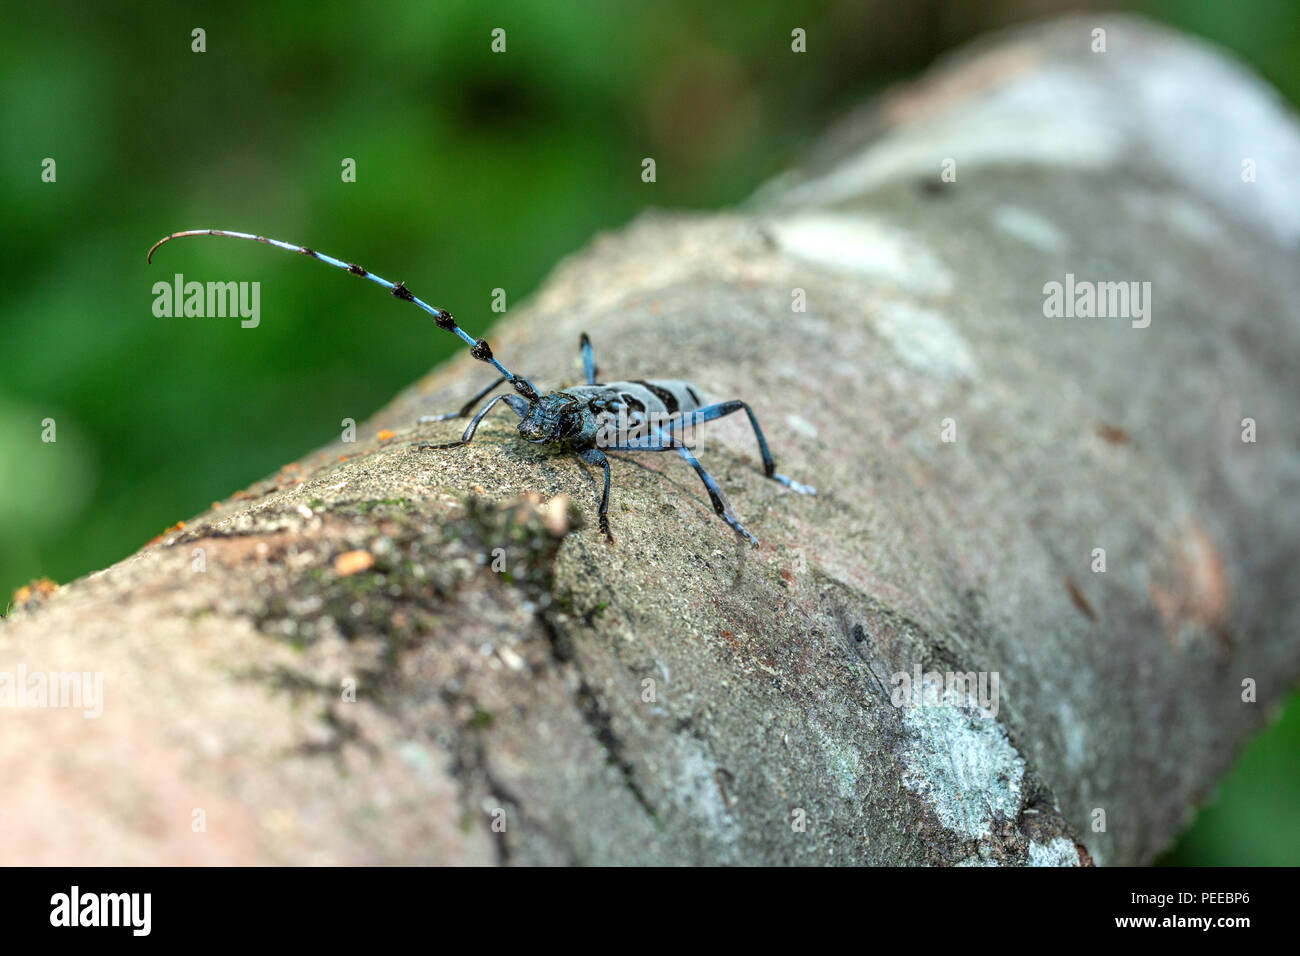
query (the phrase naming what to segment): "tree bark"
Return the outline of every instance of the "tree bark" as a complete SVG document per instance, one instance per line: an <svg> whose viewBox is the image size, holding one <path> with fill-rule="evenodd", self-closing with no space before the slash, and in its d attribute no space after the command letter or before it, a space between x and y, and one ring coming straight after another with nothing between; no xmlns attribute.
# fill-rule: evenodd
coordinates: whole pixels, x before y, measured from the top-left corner
<svg viewBox="0 0 1300 956"><path fill-rule="evenodd" d="M602 378L688 378L712 401L741 398L753 405L783 472L820 490L804 498L765 478L744 415L702 426L697 451L761 546L743 545L714 513L696 475L674 454L619 455L613 463L612 546L595 527L600 473L521 440L507 414L489 416L468 448L417 453L411 442L457 438L464 421L416 426L418 416L454 409L489 378L467 354L430 373L344 442L305 457L105 570L19 604L0 627L0 669L103 674L102 717L73 708L1 708L0 773L8 782L0 831L4 863L735 863L1124 864L1146 862L1165 847L1296 679L1300 474L1298 274L1300 133L1273 91L1220 54L1141 20L1093 15L997 36L847 118L803 164L738 210L709 215L652 213L561 264L540 292L489 335L496 356L545 387L580 381L579 332L591 333ZM1046 283L1150 282L1149 315L1048 317ZM997 674L996 716L965 692L896 707L900 673ZM1244 680L1257 681L1258 703L1243 701Z"/></svg>

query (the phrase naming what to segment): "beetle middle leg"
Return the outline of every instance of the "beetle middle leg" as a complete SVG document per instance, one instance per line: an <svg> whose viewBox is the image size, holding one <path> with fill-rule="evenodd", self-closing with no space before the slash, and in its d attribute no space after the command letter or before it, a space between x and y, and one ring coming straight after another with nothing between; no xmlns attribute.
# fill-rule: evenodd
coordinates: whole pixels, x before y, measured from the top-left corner
<svg viewBox="0 0 1300 956"><path fill-rule="evenodd" d="M715 480L702 465L690 449L680 442L658 428L653 428L652 434L644 438L618 445L607 446L607 451L661 451L676 450L687 463L691 465L705 486L715 511L726 523L757 547L758 541L751 533L746 530L732 510L720 487Z"/></svg>

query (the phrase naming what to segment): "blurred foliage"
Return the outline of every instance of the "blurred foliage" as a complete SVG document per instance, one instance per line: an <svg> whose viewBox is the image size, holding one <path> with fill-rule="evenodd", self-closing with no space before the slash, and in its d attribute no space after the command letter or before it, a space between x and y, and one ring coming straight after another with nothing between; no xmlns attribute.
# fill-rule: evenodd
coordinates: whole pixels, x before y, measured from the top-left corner
<svg viewBox="0 0 1300 956"><path fill-rule="evenodd" d="M525 297L559 258L649 206L712 208L741 200L834 118L887 82L906 77L971 35L1061 8L1044 0L990 3L733 0L709 3L512 2L385 0L352 6L277 0L203 6L51 3L5 7L0 35L0 207L4 306L0 322L0 592L44 574L64 582L122 558L161 531L337 435L343 418L365 419L398 390L458 347L454 339L377 290L302 260L249 244L196 240L166 248L149 268L143 253L161 235L181 228L214 227L261 232L361 262L454 312L473 334L485 332L493 288L504 288L512 305ZM1235 49L1295 101L1300 95L1300 21L1290 3L1225 4L1211 0L1151 0L1147 12ZM262 325L247 331L234 319L155 319L152 284L180 272L189 278L262 281ZM1286 842L1236 830L1232 841L1193 833L1182 851L1188 860L1252 861L1284 845L1297 863L1295 815ZM1234 777L1222 798L1262 814L1272 799ZM809 53L790 54L790 30L807 29ZM507 54L489 52L490 30L506 29ZM640 160L656 157L658 182L641 183ZM44 418L57 420L58 442L38 440ZM342 158L357 160L357 183L341 182ZM39 179L44 157L57 161L57 184ZM190 52L194 27L206 29L206 53ZM1295 707L1281 733L1295 752Z"/></svg>
<svg viewBox="0 0 1300 956"><path fill-rule="evenodd" d="M1218 783L1214 794L1176 845L1157 862L1164 865L1227 865L1296 866L1300 859L1300 777L1295 766L1300 749L1300 695L1293 695L1278 722L1250 743L1232 771Z"/></svg>

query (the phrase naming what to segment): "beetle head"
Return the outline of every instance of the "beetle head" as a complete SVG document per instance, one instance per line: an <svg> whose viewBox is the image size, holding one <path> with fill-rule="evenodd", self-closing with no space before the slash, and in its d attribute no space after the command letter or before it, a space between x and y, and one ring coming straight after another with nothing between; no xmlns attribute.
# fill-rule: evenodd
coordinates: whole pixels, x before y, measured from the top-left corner
<svg viewBox="0 0 1300 956"><path fill-rule="evenodd" d="M523 438L531 443L559 442L578 433L582 425L580 404L579 400L571 396L559 394L542 395L536 402L531 403L529 413L518 426L518 431Z"/></svg>

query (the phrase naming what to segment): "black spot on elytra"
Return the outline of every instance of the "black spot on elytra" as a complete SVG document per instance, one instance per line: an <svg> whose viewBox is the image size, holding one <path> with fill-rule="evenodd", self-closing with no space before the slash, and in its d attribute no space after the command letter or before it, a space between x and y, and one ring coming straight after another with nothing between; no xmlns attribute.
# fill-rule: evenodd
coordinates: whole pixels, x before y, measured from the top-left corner
<svg viewBox="0 0 1300 956"><path fill-rule="evenodd" d="M628 406L630 410L644 413L646 409L645 405L638 399L634 396L628 393L624 393L620 397L623 402Z"/></svg>
<svg viewBox="0 0 1300 956"><path fill-rule="evenodd" d="M675 395L670 391L649 381L643 380L633 380L633 382L646 388L658 398L664 405L666 410L670 413L676 413L679 409L679 403Z"/></svg>

